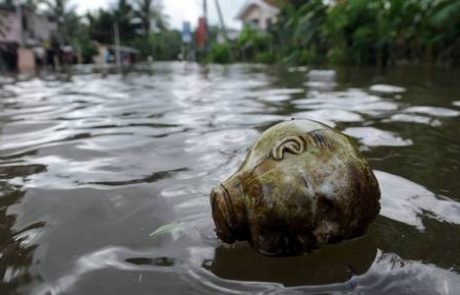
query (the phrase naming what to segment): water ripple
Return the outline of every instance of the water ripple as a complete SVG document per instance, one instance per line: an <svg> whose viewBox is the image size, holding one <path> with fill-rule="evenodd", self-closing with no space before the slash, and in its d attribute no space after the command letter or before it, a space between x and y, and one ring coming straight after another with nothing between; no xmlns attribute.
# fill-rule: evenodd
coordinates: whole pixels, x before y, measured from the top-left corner
<svg viewBox="0 0 460 295"><path fill-rule="evenodd" d="M40 77L26 76L0 77L0 249L3 274L0 293L51 294L100 292L130 294L158 293L211 294L395 294L402 289L418 294L430 289L442 294L456 294L460 261L455 252L460 246L460 187L457 180L460 167L458 121L458 86L414 87L411 81L394 81L391 75L373 77L361 72L356 75L330 70L312 70L302 67L282 71L261 65L203 66L187 63L156 63L153 67L143 66L132 72L117 73L112 69L95 69L88 65L75 68L76 74L44 74ZM362 238L331 246L302 257L273 259L258 255L245 243L229 246L221 244L214 235L208 196L210 189L238 169L248 148L261 132L275 123L292 118L311 118L336 127L358 140L376 172L382 190L381 215ZM172 223L181 224L177 230L152 238L147 236L158 227ZM357 269L355 273L347 274L348 263Z"/></svg>

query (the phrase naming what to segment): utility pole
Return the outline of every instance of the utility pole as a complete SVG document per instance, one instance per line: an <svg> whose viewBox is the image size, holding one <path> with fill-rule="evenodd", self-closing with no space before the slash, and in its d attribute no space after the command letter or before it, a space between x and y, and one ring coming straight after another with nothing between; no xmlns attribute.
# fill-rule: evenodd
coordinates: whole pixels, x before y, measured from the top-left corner
<svg viewBox="0 0 460 295"><path fill-rule="evenodd" d="M225 41L228 41L228 37L226 28L224 20L221 9L220 5L219 0L215 0L215 3L219 17L220 22L222 30L222 31Z"/></svg>
<svg viewBox="0 0 460 295"><path fill-rule="evenodd" d="M207 21L207 0L203 0L203 16Z"/></svg>
<svg viewBox="0 0 460 295"><path fill-rule="evenodd" d="M23 19L23 13L21 4L19 0L17 1L16 2L16 10L18 26L19 38L19 43L20 47L24 47L24 42L23 25L22 17Z"/></svg>
<svg viewBox="0 0 460 295"><path fill-rule="evenodd" d="M208 29L207 12L207 0L203 0L203 14L205 25L205 44L204 49L206 54L207 54L209 50L208 33Z"/></svg>
<svg viewBox="0 0 460 295"><path fill-rule="evenodd" d="M117 22L115 22L114 25L114 33L115 49L116 67L119 69L121 66L120 46L120 39L119 30L119 26Z"/></svg>

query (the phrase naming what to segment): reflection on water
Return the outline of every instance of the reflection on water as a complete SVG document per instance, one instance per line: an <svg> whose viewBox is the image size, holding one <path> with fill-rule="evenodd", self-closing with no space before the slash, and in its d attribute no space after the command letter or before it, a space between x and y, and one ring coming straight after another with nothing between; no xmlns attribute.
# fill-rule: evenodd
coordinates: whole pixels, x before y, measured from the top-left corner
<svg viewBox="0 0 460 295"><path fill-rule="evenodd" d="M375 172L381 188L382 195L381 202L382 208L380 214L393 220L411 225L421 230L425 229L421 218L434 218L443 222L447 222L460 225L460 203L447 198L437 197L431 192L422 186L405 179L401 177L380 171Z"/></svg>
<svg viewBox="0 0 460 295"><path fill-rule="evenodd" d="M459 288L460 206L459 159L460 135L457 72L450 70L397 70L386 73L363 69L315 70L308 72L303 68L280 69L246 65L200 67L194 64L158 63L154 67L120 74L93 72L91 68L81 68L71 77L54 76L2 78L0 92L0 254L1 294L179 294L396 294L402 290L409 294L454 294ZM231 246L221 244L214 236L208 197L209 189L237 169L248 147L261 132L273 124L292 118L312 118L334 126L355 138L375 169L383 193L381 215L362 238L326 247L302 257L273 258L261 256L244 243ZM157 228L171 222L179 225L176 229L154 237L147 236Z"/></svg>
<svg viewBox="0 0 460 295"><path fill-rule="evenodd" d="M408 139L403 139L397 136L396 133L380 130L376 128L372 127L352 127L344 129L344 133L352 137L358 138L360 142L366 146L405 146L413 144L412 140Z"/></svg>
<svg viewBox="0 0 460 295"><path fill-rule="evenodd" d="M380 84L375 84L377 85L372 85L369 89L371 90L369 91L375 92L381 94L397 94L404 93L406 90L402 87L397 87L399 86Z"/></svg>
<svg viewBox="0 0 460 295"><path fill-rule="evenodd" d="M344 279L342 283L336 283L324 285L308 285L292 287L286 287L281 284L266 282L239 282L235 280L224 280L197 265L187 265L165 257L149 258L153 249L143 251L112 247L103 249L79 258L71 271L51 284L38 286L35 290L36 294L55 294L66 293L76 289L75 286L82 277L90 275L99 270L137 273L136 284L142 284L144 275L151 273L155 274L174 273L185 281L193 284L194 291L200 294L338 294L400 294L403 290L405 294L456 294L460 286L460 275L431 265L423 264L419 262L403 260L395 254L382 252L378 249L375 255L369 258L374 261L362 275L353 275L354 266L348 266L349 279ZM323 275L332 275L324 260L316 261L319 268L300 269L303 274L319 277ZM251 260L245 262L250 268L240 268L243 273L251 271ZM333 257L335 261L343 260L341 256ZM220 254L216 253L214 260L218 262ZM334 260L325 255L317 258L322 258ZM220 275L219 270L213 269L216 274ZM271 268L270 264L264 263L264 266ZM274 272L278 275L284 275L280 272ZM289 274L284 273L288 281ZM147 257L138 257L143 254Z"/></svg>

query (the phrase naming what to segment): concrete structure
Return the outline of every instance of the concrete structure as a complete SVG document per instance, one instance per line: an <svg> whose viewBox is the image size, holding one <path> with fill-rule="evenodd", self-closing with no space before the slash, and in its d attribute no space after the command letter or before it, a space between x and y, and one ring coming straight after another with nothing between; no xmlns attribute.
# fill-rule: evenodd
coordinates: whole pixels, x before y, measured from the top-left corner
<svg viewBox="0 0 460 295"><path fill-rule="evenodd" d="M274 1L270 0L251 0L247 1L238 14L237 19L241 20L243 23L245 25L262 30L268 30L277 20L277 16L280 11L278 7L274 3Z"/></svg>
<svg viewBox="0 0 460 295"><path fill-rule="evenodd" d="M0 7L0 14L3 20L2 33L0 36L0 43L13 43L18 45L31 46L40 45L42 42L51 40L51 38L57 36L57 23L52 20L47 16L36 13L35 9L31 6L25 5L21 5L21 9L14 5L1 4Z"/></svg>
<svg viewBox="0 0 460 295"><path fill-rule="evenodd" d="M56 39L57 35L57 23L46 15L38 14L33 6L25 5L20 6L8 4L0 4L0 66L3 68L12 69L16 68L29 71L35 69L35 56L34 52L41 52L39 48L43 49L45 43L50 44L52 39Z"/></svg>
<svg viewBox="0 0 460 295"><path fill-rule="evenodd" d="M19 47L17 51L17 67L20 72L31 72L35 71L36 67L36 62L34 52L32 49L21 47Z"/></svg>

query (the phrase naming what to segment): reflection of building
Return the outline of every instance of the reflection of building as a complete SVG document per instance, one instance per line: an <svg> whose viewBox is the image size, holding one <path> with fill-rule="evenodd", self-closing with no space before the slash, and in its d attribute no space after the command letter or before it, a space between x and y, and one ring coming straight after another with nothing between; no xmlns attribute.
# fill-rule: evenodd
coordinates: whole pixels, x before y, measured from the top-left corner
<svg viewBox="0 0 460 295"><path fill-rule="evenodd" d="M1 20L0 27L0 64L6 65L9 68L14 68L19 54L19 60L23 56L27 56L27 60L34 56L32 48L42 47L45 42L49 44L52 39L56 38L57 32L57 24L46 15L38 14L33 6L27 5L18 6L9 4L0 4L0 16ZM23 49L18 52L18 47L25 47L31 49ZM35 65L31 65L33 68Z"/></svg>
<svg viewBox="0 0 460 295"><path fill-rule="evenodd" d="M275 5L273 0L251 0L246 2L246 3L240 11L237 16L238 19L242 21L245 25L262 30L268 30L277 20L277 16L279 12L279 8Z"/></svg>

